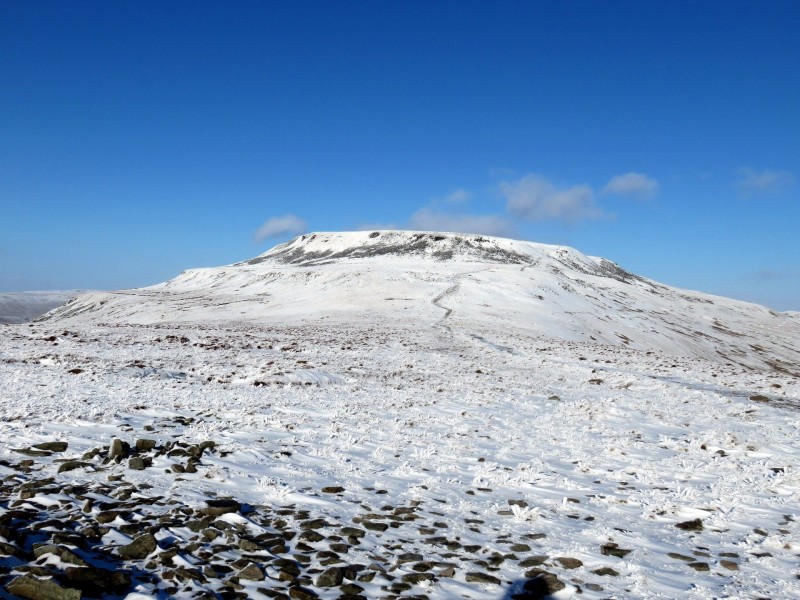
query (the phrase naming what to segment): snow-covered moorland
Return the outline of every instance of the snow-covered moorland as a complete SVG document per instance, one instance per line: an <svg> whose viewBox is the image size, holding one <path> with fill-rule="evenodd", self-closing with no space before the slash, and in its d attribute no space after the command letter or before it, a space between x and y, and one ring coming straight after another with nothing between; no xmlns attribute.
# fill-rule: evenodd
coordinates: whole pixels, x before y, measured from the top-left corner
<svg viewBox="0 0 800 600"><path fill-rule="evenodd" d="M797 316L666 287L567 249L452 236L412 247L413 234L397 234L402 251L371 243L367 233L330 239L331 254L294 241L244 265L189 272L156 288L85 297L35 324L0 328L0 591L0 598L23 592L149 597L412 598L614 598L792 598L800 595L800 437ZM452 253L436 244L463 246Z"/></svg>

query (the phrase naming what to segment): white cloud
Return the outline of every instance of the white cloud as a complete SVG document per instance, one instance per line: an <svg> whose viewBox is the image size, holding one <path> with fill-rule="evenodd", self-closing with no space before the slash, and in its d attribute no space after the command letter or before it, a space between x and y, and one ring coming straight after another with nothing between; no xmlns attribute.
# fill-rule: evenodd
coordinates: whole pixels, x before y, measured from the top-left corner
<svg viewBox="0 0 800 600"><path fill-rule="evenodd" d="M595 205L591 188L585 184L559 189L545 178L539 175L531 174L513 182L501 182L500 191L507 202L506 207L509 212L519 217L535 221L554 219L572 223L582 219L596 219L603 216L603 212Z"/></svg>
<svg viewBox="0 0 800 600"><path fill-rule="evenodd" d="M776 170L765 170L759 171L746 167L738 170L740 178L736 185L742 197L753 197L771 195L778 195L784 192L794 184L794 177L791 172Z"/></svg>
<svg viewBox="0 0 800 600"><path fill-rule="evenodd" d="M267 220L254 234L254 240L258 243L275 236L284 234L299 235L306 231L307 225L304 220L292 214L288 214L280 217L273 217Z"/></svg>
<svg viewBox="0 0 800 600"><path fill-rule="evenodd" d="M460 204L469 202L473 196L470 192L462 188L461 188L454 191L443 199L445 202L451 204Z"/></svg>
<svg viewBox="0 0 800 600"><path fill-rule="evenodd" d="M436 212L428 208L422 208L414 213L409 220L409 225L413 230L461 233L471 233L506 237L512 235L514 231L513 223L508 219L499 215L480 215L456 214Z"/></svg>
<svg viewBox="0 0 800 600"><path fill-rule="evenodd" d="M609 194L641 200L649 199L655 196L659 189L659 185L656 180L642 173L629 172L625 174L616 176L611 179L602 190L602 194Z"/></svg>

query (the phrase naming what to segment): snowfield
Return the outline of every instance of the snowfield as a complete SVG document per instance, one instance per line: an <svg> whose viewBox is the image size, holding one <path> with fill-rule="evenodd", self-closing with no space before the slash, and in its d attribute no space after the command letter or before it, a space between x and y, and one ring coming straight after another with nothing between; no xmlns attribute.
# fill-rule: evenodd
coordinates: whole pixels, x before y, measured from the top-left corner
<svg viewBox="0 0 800 600"><path fill-rule="evenodd" d="M484 598L793 598L800 596L800 396L798 315L663 286L569 249L453 234L369 233L307 235L241 265L193 271L153 288L82 297L33 324L0 328L0 597L53 586L85 597Z"/></svg>

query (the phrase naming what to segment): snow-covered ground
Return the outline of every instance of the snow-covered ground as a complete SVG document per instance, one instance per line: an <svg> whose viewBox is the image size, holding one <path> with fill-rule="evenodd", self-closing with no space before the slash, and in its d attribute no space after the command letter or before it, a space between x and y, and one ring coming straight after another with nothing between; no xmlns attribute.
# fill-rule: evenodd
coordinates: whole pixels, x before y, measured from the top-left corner
<svg viewBox="0 0 800 600"><path fill-rule="evenodd" d="M69 449L57 458L76 458L117 438L216 443L218 452L204 454L195 474L170 472L171 464L185 464L186 458L156 457L151 468L138 471L94 458L83 468L59 474L52 457L36 458L37 477L55 476L63 485L105 481L116 473L150 495L174 497L194 508L213 494L256 505L302 509L331 522L353 526L359 516L418 502L418 520L369 534L342 557L345 562L395 567L398 554L418 552L428 562L456 564L455 575L414 587L431 598L502 598L510 582L523 580L532 556L567 585L557 596L630 598L796 597L799 592L800 514L799 383L788 376L593 344L535 339L502 329L453 330L367 323L357 326L128 326L62 330L46 325L5 327L0 348L0 415L1 459L10 465L26 457L13 450L52 440L68 441ZM466 583L466 573L490 573L502 584ZM622 558L602 554L602 547L611 543L631 552ZM382 597L380 576L365 586L367 598ZM700 518L703 531L683 531L675 524ZM580 560L578 568L563 568L559 556ZM126 537L117 531L102 541L121 544ZM410 563L390 572L395 576L413 572ZM328 485L345 488L339 495L320 492ZM322 597L338 598L338 590L318 590ZM0 473L12 477L15 468L5 465ZM617 575L595 574L609 566ZM187 563L204 563L187 552ZM181 534L165 529L162 538Z"/></svg>
<svg viewBox="0 0 800 600"><path fill-rule="evenodd" d="M698 304L698 321L717 318L742 344L755 344L748 331L783 351L778 371L748 358L771 356L758 350L731 362L714 353L701 356L713 343L704 337L680 357L681 347L655 344L668 330L634 337L652 313L636 312L640 295L671 310L684 310L674 290L614 270L600 260L577 256L586 288L604 303L608 293L627 294L631 314L609 309L607 324L590 323L609 340L580 337L571 303L560 322L550 313L523 318L514 286L541 282L534 296L553 293L545 277L514 280L552 259L553 249L545 246L529 265L487 261L486 256L444 261L445 268L411 266L411 257L346 257L318 266L263 261L226 268L191 272L161 286L75 302L41 322L0 328L0 572L0 586L31 584L21 573L54 574L59 586L92 592L68 551L89 563L129 574L130 582L116 585L119 597L222 597L495 599L566 598L792 598L800 596L800 382L785 365L798 348L796 317L713 297ZM129 460L107 460L114 439L141 445ZM632 342L607 343L627 318ZM65 440L69 447L36 452L36 444ZM24 540L7 528L13 518L26 523ZM710 331L714 324L683 322L684 328ZM34 543L52 543L34 563ZM239 503L220 509L213 501L222 497ZM783 328L758 332L774 318Z"/></svg>

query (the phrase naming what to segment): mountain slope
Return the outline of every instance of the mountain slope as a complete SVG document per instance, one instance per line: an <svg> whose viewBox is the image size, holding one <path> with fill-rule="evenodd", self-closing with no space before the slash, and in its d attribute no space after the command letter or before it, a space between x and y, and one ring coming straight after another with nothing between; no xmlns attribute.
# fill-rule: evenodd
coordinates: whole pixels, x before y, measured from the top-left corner
<svg viewBox="0 0 800 600"><path fill-rule="evenodd" d="M42 320L134 323L234 321L294 323L324 320L350 321L375 317L382 322L411 321L424 326L440 326L444 334L477 336L476 331L510 328L536 336L579 342L618 345L796 374L800 363L800 320L796 313L779 313L757 305L670 287L625 271L609 260L584 255L571 248L474 235L387 231L368 232L318 233L298 237L248 261L224 267L188 270L170 281L148 288L86 295L46 315Z"/></svg>

